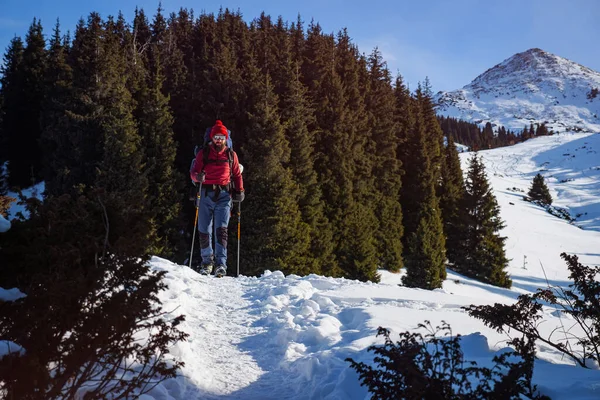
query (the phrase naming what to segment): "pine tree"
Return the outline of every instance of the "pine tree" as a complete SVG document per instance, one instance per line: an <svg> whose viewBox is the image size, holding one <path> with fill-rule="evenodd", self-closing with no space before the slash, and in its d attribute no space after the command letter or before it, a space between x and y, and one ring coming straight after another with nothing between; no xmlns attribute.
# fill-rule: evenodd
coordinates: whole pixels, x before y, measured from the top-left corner
<svg viewBox="0 0 600 400"><path fill-rule="evenodd" d="M454 263L456 259L456 252L460 245L462 238L460 235L461 213L460 207L465 190L463 175L457 150L451 135L447 139L447 145L444 151L444 155L442 173L442 184L440 194L440 205L442 212L444 227L444 232L446 236L446 256L451 263Z"/></svg>
<svg viewBox="0 0 600 400"><path fill-rule="evenodd" d="M529 136L530 138L534 138L535 136L535 129L533 123L530 123L529 130Z"/></svg>
<svg viewBox="0 0 600 400"><path fill-rule="evenodd" d="M408 120L403 122L409 125L405 138L399 149L400 158L406 170L400 194L403 214L404 232L404 247L408 246L409 237L418 230L420 216L419 212L423 203L429 194L429 184L433 184L434 190L438 191L438 185L441 181L441 169L439 151L436 138L438 133L430 130L432 126L431 117L433 113L431 100L423 91L422 87L418 86L415 97L408 100L401 100L408 111ZM397 93L397 102L402 97L402 93Z"/></svg>
<svg viewBox="0 0 600 400"><path fill-rule="evenodd" d="M21 38L15 36L11 41L3 57L3 62L0 68L0 98L2 101L0 104L0 160L2 163L21 154L27 150L26 148L21 148L14 144L16 140L16 133L19 128L25 106L22 89L23 85L21 71L23 60L24 46Z"/></svg>
<svg viewBox="0 0 600 400"><path fill-rule="evenodd" d="M536 128L535 135L538 136L544 136L549 135L549 133L548 129L545 124L546 123L541 123L543 124L539 124Z"/></svg>
<svg viewBox="0 0 600 400"><path fill-rule="evenodd" d="M183 177L174 169L175 165L176 147L172 132L173 119L168 107L168 100L161 92L163 80L159 55L155 54L151 59L154 63L148 72L148 80L141 89L137 97L137 124L141 140L141 147L144 153L144 173L148 176L149 188L149 211L156 223L157 229L157 241L154 254L165 256L171 256L177 241L177 218L180 210L181 196L177 193L183 185ZM158 52L154 43L154 52Z"/></svg>
<svg viewBox="0 0 600 400"><path fill-rule="evenodd" d="M424 203L422 215L419 221L419 225L416 232L412 234L408 241L407 251L405 257L405 264L407 273L402 280L403 284L410 287L417 287L431 290L442 287L442 284L446 277L446 273L444 264L445 260L443 229L442 221L439 211L434 208L427 209L427 207L435 207L435 197L430 197L430 203Z"/></svg>
<svg viewBox="0 0 600 400"><path fill-rule="evenodd" d="M530 132L527 126L528 125L525 125L521 133L521 137L522 141L524 141L533 137L534 136L530 135Z"/></svg>
<svg viewBox="0 0 600 400"><path fill-rule="evenodd" d="M430 159L436 190L439 191L441 182L441 172L443 155L444 141L443 132L438 122L433 97L433 90L427 77L422 87L419 83L416 93L415 98L422 112L426 131L426 144Z"/></svg>
<svg viewBox="0 0 600 400"><path fill-rule="evenodd" d="M490 122L487 122L484 127L483 129L482 136L482 148L485 149L489 149L493 147L493 143L495 136L493 129L493 128Z"/></svg>
<svg viewBox="0 0 600 400"><path fill-rule="evenodd" d="M130 76L124 43L126 39L122 18L116 21L110 19L104 24L97 13L91 13L86 24L79 21L69 59L73 74L73 83L69 90L64 116L60 117L48 136L57 143L54 161L57 166L55 178L47 183L47 193L51 196L59 196L65 193L94 193L100 203L105 207L110 227L108 241L116 249L133 253L147 250L153 240L154 230L148 208L148 179L142 172L145 166L142 162L141 141L133 115L134 102L127 85Z"/></svg>
<svg viewBox="0 0 600 400"><path fill-rule="evenodd" d="M34 19L26 36L26 45L22 55L22 60L19 66L17 82L20 93L17 98L7 98L6 102L15 102L9 106L17 108L9 118L9 122L13 119L13 126L5 131L8 139L7 154L10 186L16 186L24 188L40 181L42 177L42 169L41 165L42 157L39 141L42 131L40 124L42 102L45 94L45 83L44 79L46 66L46 56L45 43L41 21Z"/></svg>
<svg viewBox="0 0 600 400"><path fill-rule="evenodd" d="M390 74L379 50L375 49L369 58L369 89L366 101L372 140L370 146L375 156L373 170L373 174L376 178L374 183L375 201L375 212L379 225L375 233L375 238L381 267L393 271L398 271L402 265L402 237L403 233L402 214L399 198L399 194L401 186L401 163L397 157L397 127L394 115L395 105L395 99L392 87Z"/></svg>
<svg viewBox="0 0 600 400"><path fill-rule="evenodd" d="M533 200L538 201L542 204L547 205L551 205L553 201L552 197L548 188L542 175L538 173L533 179L532 184L528 192L528 196Z"/></svg>
<svg viewBox="0 0 600 400"><path fill-rule="evenodd" d="M333 254L333 234L324 213L324 206L321 189L314 167L314 132L308 131L308 126L313 118L312 110L307 106L306 91L300 81L299 68L295 62L292 66L291 55L286 64L288 68L282 73L288 76L281 98L281 114L286 136L290 144L290 160L289 164L294 180L298 184L299 194L298 205L302 216L302 220L310 226L311 246L311 259L307 260L307 269L312 273L320 274L324 271L332 271L335 260Z"/></svg>
<svg viewBox="0 0 600 400"><path fill-rule="evenodd" d="M46 162L51 171L46 182L46 192L52 196L59 196L66 193L78 193L95 185L96 179L96 167L102 153L102 131L99 123L101 106L97 104L97 98L100 92L98 85L101 81L101 57L103 49L100 39L103 35L100 17L96 14L91 14L88 19L88 24L82 18L77 25L72 46L68 53L67 61L70 75L66 77L61 95L56 98L56 109L45 116L47 122L44 133L44 145L51 145L52 152L50 161ZM50 70L60 67L53 63ZM52 93L55 89L56 83L50 89Z"/></svg>
<svg viewBox="0 0 600 400"><path fill-rule="evenodd" d="M42 129L40 144L43 150L43 172L44 180L48 183L55 180L62 166L58 149L67 146L68 137L61 127L61 122L65 117L65 111L68 109L72 94L72 70L67 60L69 50L63 43L64 39L61 35L59 21L57 20L48 51L48 62L45 79L47 90L42 106Z"/></svg>
<svg viewBox="0 0 600 400"><path fill-rule="evenodd" d="M299 14L298 15L296 21L292 23L289 29L289 32L291 44L292 59L294 63L298 63L300 67L303 60L304 49L306 42L304 31L304 22Z"/></svg>
<svg viewBox="0 0 600 400"><path fill-rule="evenodd" d="M336 118L342 114L339 99L341 95L341 85L338 77L334 73L333 60L326 55L332 53L334 46L333 37L323 35L319 24L310 24L307 37L301 72L301 76L307 89L309 105L314 111L315 118L309 122L308 130L314 138L314 167L317 172L324 203L324 213L329 223L328 231L332 236L335 257L339 255L339 246L345 238L342 234L343 215L342 210L349 210L348 206L352 199L352 191L351 182L346 175L351 164L348 158L349 151L348 140L344 141L337 136L341 132L333 130L336 125ZM344 268L337 259L335 264L331 264L321 272L328 276L342 276Z"/></svg>
<svg viewBox="0 0 600 400"><path fill-rule="evenodd" d="M131 75L123 39L125 35L122 16L115 22L109 17L104 29L104 40L100 68L101 80L98 84L101 90L99 95L92 97L101 108L101 115L92 116L94 123L98 123L102 137L102 152L97 165L96 187L104 191L103 199L108 210L109 221L113 217L111 230L109 238L114 246L125 247L129 251L136 249L143 252L148 251L148 246L155 242L155 227L149 201L148 179L143 161L142 138L139 133L134 117L135 102L127 86L127 81Z"/></svg>
<svg viewBox="0 0 600 400"><path fill-rule="evenodd" d="M262 74L263 82L258 80L261 75L256 67L247 64L255 98L255 106L250 116L249 125L246 129L247 141L244 147L246 156L247 170L244 174L244 183L247 199L243 204L242 223L242 234L244 238L245 248L241 256L243 274L260 274L264 269L280 270L286 273L305 274L311 272L305 270L307 258L310 254L310 227L303 221L298 205L299 192L297 184L293 181L291 170L284 166L289 163L290 151L276 107L277 102L269 77Z"/></svg>
<svg viewBox="0 0 600 400"><path fill-rule="evenodd" d="M396 150L397 158L403 168L403 175L409 166L407 163L411 157L410 146L408 145L410 134L414 128L414 115L415 103L411 96L410 92L404 83L401 75L397 74L394 85L395 109L394 114L397 127L396 136L397 145ZM401 186L398 197L402 197L403 191ZM406 223L403 219L403 226L406 227ZM404 214L403 218L408 217ZM406 235L406 228L404 232Z"/></svg>
<svg viewBox="0 0 600 400"><path fill-rule="evenodd" d="M445 240L441 212L436 191L435 172L432 167L430 148L427 143L426 123L422 109L417 102L414 124L406 145L412 156L407 163L410 167L405 176L405 181L403 187L403 208L405 216L410 213L411 226L405 228L409 235L406 241L404 259L407 273L403 278L403 282L406 286L433 289L441 287L443 281L446 277L445 262Z"/></svg>
<svg viewBox="0 0 600 400"><path fill-rule="evenodd" d="M193 155L194 146L203 140L204 128L198 120L198 112L203 109L198 105L198 92L202 98L201 87L198 83L199 76L195 65L196 60L192 42L192 36L194 29L193 18L187 9L180 9L179 13L170 15L168 24L169 36L166 52L167 56L160 59L167 63L165 84L163 90L165 95L170 99L169 104L173 112L174 121L173 128L175 140L177 144L176 169L180 171L189 170L190 160ZM201 16L197 24L201 24L206 19ZM215 118L211 118L213 124Z"/></svg>
<svg viewBox="0 0 600 400"><path fill-rule="evenodd" d="M144 163L144 173L148 180L150 189L148 195L149 212L157 228L156 241L153 245L153 254L170 257L174 256L174 251L180 240L178 231L179 215L182 196L178 193L183 185L183 177L175 169L176 145L173 138L173 119L168 104L168 100L162 92L164 77L161 57L165 24L160 5L151 29L143 11L136 11L132 35L128 33L125 56L128 63L130 76L126 84L132 94L135 102L134 115L141 140Z"/></svg>
<svg viewBox="0 0 600 400"><path fill-rule="evenodd" d="M375 214L378 207L374 171L376 154L372 151L373 137L369 124L366 97L369 90L369 75L367 61L352 42L346 28L337 34L334 57L335 74L331 75L332 80L324 80L335 85L331 88L340 92L331 98L330 119L327 123L332 124L333 140L344 153L336 155L327 166L330 170L336 167L336 158L342 167L338 173L341 177L342 190L350 190L350 195L337 211L343 213L337 215L341 230L338 239L338 259L346 277L364 280L379 281L377 270L380 261L376 247L377 241L376 236L379 223ZM329 146L324 141L321 146Z"/></svg>
<svg viewBox="0 0 600 400"><path fill-rule="evenodd" d="M466 183L466 191L462 205L463 215L462 214L463 227L461 225L463 241L456 255L455 270L460 273L472 278L501 287L510 287L512 283L505 269L509 265L505 254L504 245L506 238L500 236L499 231L505 226L500 218L500 210L487 179L484 166L479 157L475 154L470 160Z"/></svg>

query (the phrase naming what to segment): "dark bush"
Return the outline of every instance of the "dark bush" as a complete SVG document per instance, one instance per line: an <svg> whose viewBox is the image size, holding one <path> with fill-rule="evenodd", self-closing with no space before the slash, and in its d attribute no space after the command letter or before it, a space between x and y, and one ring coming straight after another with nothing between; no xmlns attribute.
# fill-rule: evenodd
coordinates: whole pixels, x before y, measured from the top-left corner
<svg viewBox="0 0 600 400"><path fill-rule="evenodd" d="M478 367L475 362L465 361L460 345L461 335L453 336L449 325L443 322L441 327L435 328L427 321L418 327L428 331L424 336L420 333L404 332L400 334L400 340L395 343L390 339L388 330L380 327L377 336L384 336L386 342L381 346L373 345L367 350L374 353L374 367L363 362L357 363L351 358L346 359L358 373L363 386L367 386L374 400L407 399L454 399L458 400L477 399L548 399L548 397L538 394L531 382L535 349L533 339L527 338L510 341L516 350L503 353L493 358L494 368Z"/></svg>
<svg viewBox="0 0 600 400"><path fill-rule="evenodd" d="M29 220L15 223L12 229L2 236L6 244L0 251L0 288L18 287L27 296L17 301L0 303L0 339L14 342L23 348L23 353L13 353L0 359L0 398L15 399L73 399L85 392L85 399L114 399L133 398L150 390L161 381L174 376L183 363L164 358L171 345L188 335L177 329L184 316L168 317L162 309L157 294L166 287L163 281L164 272L152 272L147 263L149 256L114 252L106 239L110 225L101 203L82 196L77 198L66 195L59 198L49 199L37 210L33 210Z"/></svg>
<svg viewBox="0 0 600 400"><path fill-rule="evenodd" d="M561 257L566 261L573 283L569 285L570 290L557 287L545 289L540 289L534 294L526 294L519 296L517 303L510 305L500 304L480 306L471 305L467 310L469 314L481 320L488 326L500 332L508 333L512 330L542 342L556 349L570 357L578 364L583 367L589 368L592 364L600 362L600 267L587 267L578 262L578 256L562 253ZM542 336L538 329L539 322L542 318L541 312L542 306L549 303L566 314L571 316L583 332L583 337L574 337L570 330L558 331L557 339ZM577 347L571 346L569 342L573 342Z"/></svg>

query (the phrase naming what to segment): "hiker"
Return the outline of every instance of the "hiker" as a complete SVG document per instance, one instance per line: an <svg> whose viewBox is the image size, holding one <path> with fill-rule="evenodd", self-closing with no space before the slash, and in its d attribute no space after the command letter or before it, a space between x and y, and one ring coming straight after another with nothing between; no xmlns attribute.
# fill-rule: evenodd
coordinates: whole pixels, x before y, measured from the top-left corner
<svg viewBox="0 0 600 400"><path fill-rule="evenodd" d="M197 153L195 161L190 171L190 176L193 181L201 184L200 202L198 212L198 230L200 242L202 262L199 273L209 275L216 265L215 275L220 277L226 274L228 227L231 211L232 201L239 202L243 201L245 196L239 161L236 153L227 147L226 142L229 137L228 131L221 121L217 120L210 133L210 143L202 150ZM213 254L211 235L213 229L213 219L216 230L215 247Z"/></svg>

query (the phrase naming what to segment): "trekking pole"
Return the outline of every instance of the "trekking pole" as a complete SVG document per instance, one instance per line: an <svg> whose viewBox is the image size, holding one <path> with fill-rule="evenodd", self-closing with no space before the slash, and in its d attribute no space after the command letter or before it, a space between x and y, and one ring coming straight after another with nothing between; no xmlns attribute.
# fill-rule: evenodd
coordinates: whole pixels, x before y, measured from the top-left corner
<svg viewBox="0 0 600 400"><path fill-rule="evenodd" d="M199 209L199 205L201 197L202 182L200 182L199 187L196 198L195 203L196 210L195 214L194 225L193 234L189 259L189 268L192 268L193 252L195 237L197 226Z"/></svg>
<svg viewBox="0 0 600 400"><path fill-rule="evenodd" d="M237 217L238 221L237 238L237 275L239 278L239 274L240 254L240 231L241 211L241 202L242 201L238 202L238 210Z"/></svg>

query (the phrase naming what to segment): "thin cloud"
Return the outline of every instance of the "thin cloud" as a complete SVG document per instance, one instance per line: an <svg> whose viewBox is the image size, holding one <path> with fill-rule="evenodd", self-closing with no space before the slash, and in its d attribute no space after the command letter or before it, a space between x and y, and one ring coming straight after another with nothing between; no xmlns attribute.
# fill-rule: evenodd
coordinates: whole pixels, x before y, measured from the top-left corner
<svg viewBox="0 0 600 400"><path fill-rule="evenodd" d="M459 57L449 58L447 55L405 42L391 35L385 35L358 43L361 52L368 54L377 46L393 77L399 72L412 90L416 89L418 82L423 82L428 76L434 91L444 90L446 91L458 89L468 84L477 76L485 71L490 66L482 66L478 69L478 65L474 65L473 60L468 61Z"/></svg>
<svg viewBox="0 0 600 400"><path fill-rule="evenodd" d="M20 28L21 27L25 26L25 23L22 21L8 18L4 18L0 17L0 29Z"/></svg>

